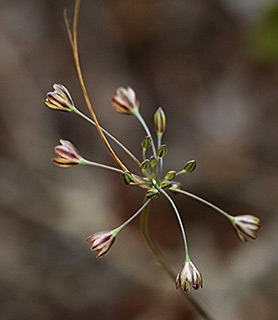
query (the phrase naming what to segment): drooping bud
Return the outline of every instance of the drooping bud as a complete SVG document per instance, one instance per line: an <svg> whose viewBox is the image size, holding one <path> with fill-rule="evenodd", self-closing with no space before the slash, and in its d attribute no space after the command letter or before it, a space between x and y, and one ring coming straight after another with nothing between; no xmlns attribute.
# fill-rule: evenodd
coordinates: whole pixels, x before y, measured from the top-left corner
<svg viewBox="0 0 278 320"><path fill-rule="evenodd" d="M157 159L153 156L151 156L150 159L150 163L152 168L154 168L157 164Z"/></svg>
<svg viewBox="0 0 278 320"><path fill-rule="evenodd" d="M91 242L91 250L94 251L98 251L97 257L99 258L102 257L107 254L115 240L115 233L114 235L113 231L105 231L103 232L99 232L92 235L86 239L86 242Z"/></svg>
<svg viewBox="0 0 278 320"><path fill-rule="evenodd" d="M152 188L148 190L146 194L147 199L154 199L159 197L159 191L157 189L153 188Z"/></svg>
<svg viewBox="0 0 278 320"><path fill-rule="evenodd" d="M164 112L162 108L160 107L159 107L154 116L154 122L155 130L158 135L162 135L164 132L166 128L166 117Z"/></svg>
<svg viewBox="0 0 278 320"><path fill-rule="evenodd" d="M189 161L185 164L184 169L185 172L189 172L190 173L194 171L196 167L196 162L195 160L191 160Z"/></svg>
<svg viewBox="0 0 278 320"><path fill-rule="evenodd" d="M158 149L157 153L158 157L162 158L167 154L168 150L167 146L163 144L164 145L161 145Z"/></svg>
<svg viewBox="0 0 278 320"><path fill-rule="evenodd" d="M151 147L151 138L150 136L146 136L142 141L141 145L143 149L147 150L148 149Z"/></svg>
<svg viewBox="0 0 278 320"><path fill-rule="evenodd" d="M67 88L60 84L53 84L54 92L48 92L46 96L46 100L44 101L45 105L52 109L63 111L71 112L75 109L73 100Z"/></svg>
<svg viewBox="0 0 278 320"><path fill-rule="evenodd" d="M243 242L247 242L249 240L255 240L256 236L255 231L256 231L260 230L261 226L260 225L260 219L252 215L238 215L240 216L235 216L233 222L232 222L234 229L235 229L238 236Z"/></svg>
<svg viewBox="0 0 278 320"><path fill-rule="evenodd" d="M141 164L142 165L140 165L142 170L148 170L149 169L151 165L149 159L144 160Z"/></svg>
<svg viewBox="0 0 278 320"><path fill-rule="evenodd" d="M195 265L190 261L186 261L183 265L181 269L176 278L176 286L177 290L179 288L183 291L189 291L191 287L196 290L203 286L203 282L201 273L199 271Z"/></svg>
<svg viewBox="0 0 278 320"><path fill-rule="evenodd" d="M171 170L167 172L165 176L165 179L169 180L173 180L174 179L176 175L176 171L172 170Z"/></svg>
<svg viewBox="0 0 278 320"><path fill-rule="evenodd" d="M120 176L122 180L125 184L130 184L133 180L132 174L129 172L122 172L120 175Z"/></svg>
<svg viewBox="0 0 278 320"><path fill-rule="evenodd" d="M70 142L69 141L60 139L60 141L61 145L55 147L55 153L61 158L52 158L51 160L57 165L63 167L68 167L80 164L80 163L83 159L76 147Z"/></svg>
<svg viewBox="0 0 278 320"><path fill-rule="evenodd" d="M137 101L135 93L133 89L129 87L126 89L122 87L119 87L116 92L116 96L112 96L112 105L113 107L117 112L125 114L130 115L134 114L139 108L139 102Z"/></svg>
<svg viewBox="0 0 278 320"><path fill-rule="evenodd" d="M160 186L163 190L167 190L171 188L172 184L172 183L167 180L164 180L160 182Z"/></svg>

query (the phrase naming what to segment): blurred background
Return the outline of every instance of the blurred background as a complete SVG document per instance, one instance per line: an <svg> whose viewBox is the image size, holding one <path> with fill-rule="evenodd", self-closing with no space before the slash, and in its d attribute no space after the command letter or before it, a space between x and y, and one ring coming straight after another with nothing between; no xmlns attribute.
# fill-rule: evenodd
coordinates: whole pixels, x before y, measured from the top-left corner
<svg viewBox="0 0 278 320"><path fill-rule="evenodd" d="M79 23L79 44L81 61L88 89L100 123L140 157L140 145L144 132L134 117L117 114L111 107L110 99L120 85L134 87L140 102L141 112L152 128L153 114L160 105L167 115L167 130L163 138L170 151L165 159L165 170L181 170L187 160L197 160L197 171L180 177L184 189L199 195L235 215L250 213L261 218L263 228L258 234L258 240L244 244L236 236L230 224L222 216L194 200L181 196L173 196L186 227L191 255L204 277L204 289L192 293L214 318L227 320L276 319L278 287L278 220L277 216L278 198L278 124L277 116L278 94L278 6L276 0L133 0L82 0ZM153 258L140 233L140 218L135 221L119 235L109 255L99 260L83 240L93 232L108 230L119 225L140 207L145 192L141 189L126 187L115 173L91 167L58 168L49 159L54 156L53 149L61 138L72 141L86 158L107 164L115 165L93 126L72 114L54 111L45 107L42 102L53 83L62 83L69 89L78 108L88 114L77 78L63 19L63 9L67 7L71 18L75 1L23 0L2 1L0 5L0 128L1 132L0 255L0 318L5 320L26 319L109 319L160 320L201 319ZM152 236L165 255L170 266L177 274L183 261L183 243L174 213L167 201L161 197L152 204L149 222ZM136 166L115 146L119 156L132 171Z"/></svg>

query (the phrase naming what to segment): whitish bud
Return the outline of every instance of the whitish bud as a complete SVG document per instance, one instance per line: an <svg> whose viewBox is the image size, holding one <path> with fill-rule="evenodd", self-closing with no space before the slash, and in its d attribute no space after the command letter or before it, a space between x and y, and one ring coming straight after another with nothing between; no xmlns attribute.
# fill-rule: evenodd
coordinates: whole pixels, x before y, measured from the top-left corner
<svg viewBox="0 0 278 320"><path fill-rule="evenodd" d="M152 167L155 167L157 164L157 159L153 156L151 156L150 159L150 163Z"/></svg>
<svg viewBox="0 0 278 320"><path fill-rule="evenodd" d="M172 185L168 180L164 180L160 182L160 186L163 190L167 190L171 188Z"/></svg>
<svg viewBox="0 0 278 320"><path fill-rule="evenodd" d="M157 189L153 188L152 188L148 190L146 194L147 199L154 199L158 197L159 197L159 193Z"/></svg>
<svg viewBox="0 0 278 320"><path fill-rule="evenodd" d="M169 180L173 180L174 179L176 175L176 171L172 170L170 172L169 170L165 176L165 179Z"/></svg>
<svg viewBox="0 0 278 320"><path fill-rule="evenodd" d="M190 173L194 171L196 167L196 162L195 160L191 160L189 161L185 164L184 169L185 172L189 172Z"/></svg>
<svg viewBox="0 0 278 320"><path fill-rule="evenodd" d="M166 128L166 117L164 112L161 107L159 107L154 116L154 122L155 130L158 135L162 135L164 132Z"/></svg>
<svg viewBox="0 0 278 320"><path fill-rule="evenodd" d="M160 146L157 152L158 156L158 157L162 158L167 154L168 150L167 146L163 144L163 145Z"/></svg>
<svg viewBox="0 0 278 320"><path fill-rule="evenodd" d="M129 172L122 172L120 176L121 176L122 181L126 184L130 184L131 183L133 179L132 178L132 174Z"/></svg>
<svg viewBox="0 0 278 320"><path fill-rule="evenodd" d="M127 87L127 89L121 87L119 88L118 88L116 93L118 93L112 99L112 105L113 107L117 112L125 114L130 115L134 114L139 108L139 102L137 101L135 93L133 89L129 87Z"/></svg>
<svg viewBox="0 0 278 320"><path fill-rule="evenodd" d="M151 140L150 136L146 136L142 141L141 145L143 149L147 149L146 150L150 148L151 146Z"/></svg>
<svg viewBox="0 0 278 320"><path fill-rule="evenodd" d="M140 165L142 170L148 170L149 169L151 165L149 160L147 159L145 160L140 164L142 165Z"/></svg>

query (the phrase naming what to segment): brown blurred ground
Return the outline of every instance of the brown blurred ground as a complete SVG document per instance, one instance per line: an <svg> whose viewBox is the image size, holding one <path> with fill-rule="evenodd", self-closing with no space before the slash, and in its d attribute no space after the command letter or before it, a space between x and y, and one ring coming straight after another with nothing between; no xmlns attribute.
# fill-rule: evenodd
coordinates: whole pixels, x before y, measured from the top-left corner
<svg viewBox="0 0 278 320"><path fill-rule="evenodd" d="M278 58L275 54L278 38L269 37L274 31L263 23L272 9L273 1L246 2L217 0L83 1L81 5L79 32L81 60L88 88L101 123L140 157L140 143L144 134L134 118L117 114L110 108L110 99L117 87L129 85L136 89L143 115L151 124L153 113L161 105L167 114L167 132L164 140L170 151L165 162L165 169L180 169L187 160L194 158L198 163L198 171L180 179L186 189L200 195L234 214L251 213L261 217L263 227L256 242L244 244L239 241L227 221L208 208L187 198L175 197L186 226L192 258L202 272L205 280L203 290L189 293L200 299L215 319L227 320L276 319L278 286L277 152ZM62 17L65 6L71 15L75 1L14 0L0 2L0 121L1 135L0 296L0 319L10 320L21 319L105 319L166 320L199 319L151 256L140 235L139 222L135 222L121 234L107 257L98 261L83 241L89 234L117 226L140 206L144 193L140 190L123 186L117 174L86 167L63 169L56 167L49 161L60 137L72 141L87 158L113 165L94 128L69 114L52 111L43 106L42 101L54 82L65 84L70 90L78 107L86 111L77 79ZM174 214L165 200L159 199L153 207L150 221L154 238L159 242L175 271L179 270L182 260L182 242ZM132 170L135 166L119 151L120 156ZM271 14L272 23L278 25L278 18ZM263 45L266 37L272 51Z"/></svg>

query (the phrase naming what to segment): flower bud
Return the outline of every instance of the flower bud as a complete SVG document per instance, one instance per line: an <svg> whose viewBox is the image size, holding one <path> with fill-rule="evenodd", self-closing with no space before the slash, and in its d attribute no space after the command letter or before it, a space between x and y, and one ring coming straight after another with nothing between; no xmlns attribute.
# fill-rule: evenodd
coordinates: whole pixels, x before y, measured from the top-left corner
<svg viewBox="0 0 278 320"><path fill-rule="evenodd" d="M60 145L55 147L55 153L61 158L52 158L51 160L57 165L63 167L68 167L80 164L83 158L82 157L77 149L71 142L64 140L60 139L61 147Z"/></svg>
<svg viewBox="0 0 278 320"><path fill-rule="evenodd" d="M170 171L168 171L165 176L165 179L169 180L173 180L174 179L176 175L176 171L172 170Z"/></svg>
<svg viewBox="0 0 278 320"><path fill-rule="evenodd" d="M240 215L235 217L232 223L235 230L238 236L243 242L247 242L249 240L255 240L257 236L256 237L255 231L257 231L261 228L260 223L260 219L252 215Z"/></svg>
<svg viewBox="0 0 278 320"><path fill-rule="evenodd" d="M157 189L153 188L152 188L148 190L146 194L147 199L154 199L158 197L159 197L159 193Z"/></svg>
<svg viewBox="0 0 278 320"><path fill-rule="evenodd" d="M185 164L184 169L185 172L189 172L190 173L194 171L196 167L196 162L195 160L191 160L189 161Z"/></svg>
<svg viewBox="0 0 278 320"><path fill-rule="evenodd" d="M127 87L127 89L121 87L119 88L118 88L116 92L116 96L112 97L112 105L113 107L117 112L125 114L130 115L134 114L139 108L139 102L137 101L135 93L133 89L129 87Z"/></svg>
<svg viewBox="0 0 278 320"><path fill-rule="evenodd" d="M141 145L143 149L147 150L148 149L151 147L151 140L150 136L146 136L142 141Z"/></svg>
<svg viewBox="0 0 278 320"><path fill-rule="evenodd" d="M86 242L91 242L91 250L94 251L98 251L97 257L99 258L102 257L107 254L115 240L115 236L113 232L114 231L105 231L103 232L99 232L92 235L86 239Z"/></svg>
<svg viewBox="0 0 278 320"><path fill-rule="evenodd" d="M157 159L153 156L151 156L150 159L150 163L152 168L156 166L157 164Z"/></svg>
<svg viewBox="0 0 278 320"><path fill-rule="evenodd" d="M145 160L140 164L142 165L140 165L142 170L148 170L149 169L151 165L149 160L147 159Z"/></svg>
<svg viewBox="0 0 278 320"><path fill-rule="evenodd" d="M132 174L129 172L123 172L120 174L122 181L126 184L130 184L133 180Z"/></svg>
<svg viewBox="0 0 278 320"><path fill-rule="evenodd" d="M164 112L162 108L160 107L159 107L154 116L154 122L155 130L158 135L162 135L164 132L166 128L166 117Z"/></svg>
<svg viewBox="0 0 278 320"><path fill-rule="evenodd" d="M202 276L201 274L195 265L190 261L186 261L183 265L181 269L176 278L176 286L177 290L179 288L184 291L189 291L191 287L196 290L203 286Z"/></svg>
<svg viewBox="0 0 278 320"><path fill-rule="evenodd" d="M167 190L171 188L172 184L172 183L167 180L163 180L160 182L160 186L163 190Z"/></svg>
<svg viewBox="0 0 278 320"><path fill-rule="evenodd" d="M168 149L166 145L164 144L163 144L158 148L157 153L158 157L161 158L165 157L168 151Z"/></svg>
<svg viewBox="0 0 278 320"><path fill-rule="evenodd" d="M46 96L47 96L45 101L42 101L46 104L45 105L52 109L63 111L65 111L72 112L75 107L74 108L74 103L69 92L66 87L60 84L53 84L54 92L48 92Z"/></svg>

